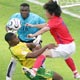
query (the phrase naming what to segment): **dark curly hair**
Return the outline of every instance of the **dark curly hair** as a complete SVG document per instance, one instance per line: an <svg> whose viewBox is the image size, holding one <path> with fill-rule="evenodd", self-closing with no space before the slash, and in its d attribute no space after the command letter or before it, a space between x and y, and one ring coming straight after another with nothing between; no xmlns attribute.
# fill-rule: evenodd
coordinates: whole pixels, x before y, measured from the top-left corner
<svg viewBox="0 0 80 80"><path fill-rule="evenodd" d="M54 15L60 17L62 12L60 7L57 3L56 1L50 0L50 1L46 3L43 7L44 9L48 11L51 15L54 13Z"/></svg>
<svg viewBox="0 0 80 80"><path fill-rule="evenodd" d="M19 5L25 7L27 7L25 6L30 7L28 3L23 3Z"/></svg>

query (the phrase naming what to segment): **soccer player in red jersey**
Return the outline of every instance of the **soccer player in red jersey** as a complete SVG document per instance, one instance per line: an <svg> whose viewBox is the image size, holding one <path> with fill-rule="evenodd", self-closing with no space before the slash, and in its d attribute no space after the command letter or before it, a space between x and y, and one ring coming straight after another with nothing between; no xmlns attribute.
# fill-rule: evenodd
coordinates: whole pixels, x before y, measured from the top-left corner
<svg viewBox="0 0 80 80"><path fill-rule="evenodd" d="M69 32L67 27L62 18L61 17L61 11L62 13L60 6L56 3L58 2L50 1L48 2L44 5L45 13L46 11L46 16L49 20L48 23L42 24L33 25L31 24L27 24L28 26L41 28L40 31L36 32L38 33L33 34L29 34L28 37L34 37L43 33L47 31L50 31L51 34L54 38L57 43L57 47L54 49L53 49L48 50L44 53L51 57L54 58L62 58L64 59L66 63L69 67L73 73L74 74L74 78L78 78L79 80L80 76L80 75L77 70L73 60L70 56L75 52L75 44L74 40ZM34 67L37 65L37 62L38 64L41 58L37 58L37 60Z"/></svg>

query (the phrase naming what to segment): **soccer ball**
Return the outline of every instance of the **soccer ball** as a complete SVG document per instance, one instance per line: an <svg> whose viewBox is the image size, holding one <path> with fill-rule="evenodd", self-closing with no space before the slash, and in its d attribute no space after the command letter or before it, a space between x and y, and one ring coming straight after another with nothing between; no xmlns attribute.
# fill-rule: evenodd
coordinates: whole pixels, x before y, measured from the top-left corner
<svg viewBox="0 0 80 80"><path fill-rule="evenodd" d="M21 29L21 23L19 19L17 18L11 18L13 19L9 20L6 26L8 32L13 32L14 33L18 31L19 29L20 27Z"/></svg>

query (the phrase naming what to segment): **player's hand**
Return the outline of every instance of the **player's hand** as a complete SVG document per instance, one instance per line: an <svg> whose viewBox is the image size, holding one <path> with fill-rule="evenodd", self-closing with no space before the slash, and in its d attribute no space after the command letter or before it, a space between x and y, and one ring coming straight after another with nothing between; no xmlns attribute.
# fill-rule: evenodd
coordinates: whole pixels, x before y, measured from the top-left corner
<svg viewBox="0 0 80 80"><path fill-rule="evenodd" d="M57 47L57 45L53 44L48 44L47 47L49 49L53 49Z"/></svg>
<svg viewBox="0 0 80 80"><path fill-rule="evenodd" d="M33 27L33 25L28 23L27 22L26 26Z"/></svg>
<svg viewBox="0 0 80 80"><path fill-rule="evenodd" d="M33 34L29 34L28 37L29 38L33 38L34 37Z"/></svg>

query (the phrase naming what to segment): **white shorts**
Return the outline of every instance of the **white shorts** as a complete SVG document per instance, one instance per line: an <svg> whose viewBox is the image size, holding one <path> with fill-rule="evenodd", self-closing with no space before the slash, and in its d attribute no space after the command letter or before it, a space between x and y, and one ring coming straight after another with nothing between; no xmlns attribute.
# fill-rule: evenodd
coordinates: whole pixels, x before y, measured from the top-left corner
<svg viewBox="0 0 80 80"><path fill-rule="evenodd" d="M70 54L73 54L74 53L76 48L75 49L75 44L76 43L72 42L68 44L59 44L57 48L53 49L50 50L51 54L51 57L58 58L62 58L66 59L72 55Z"/></svg>

